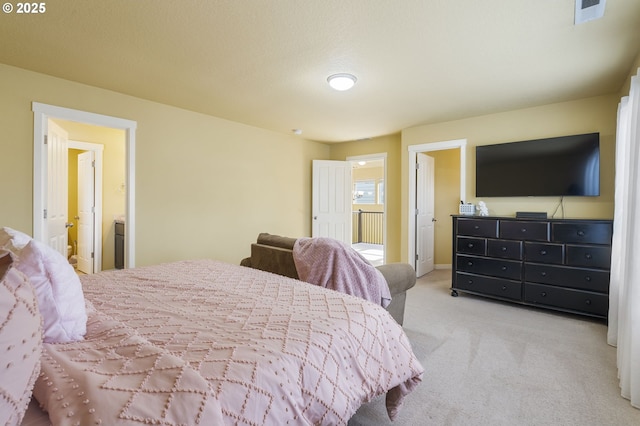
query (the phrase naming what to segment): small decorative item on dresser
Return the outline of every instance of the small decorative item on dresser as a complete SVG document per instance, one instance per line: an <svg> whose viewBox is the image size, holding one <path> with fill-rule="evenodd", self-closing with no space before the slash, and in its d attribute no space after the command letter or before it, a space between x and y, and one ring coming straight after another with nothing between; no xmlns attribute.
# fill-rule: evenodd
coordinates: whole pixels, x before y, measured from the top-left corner
<svg viewBox="0 0 640 426"><path fill-rule="evenodd" d="M485 203L486 202L480 201L478 204L478 209L477 207L480 216L489 216L489 212L488 208Z"/></svg>
<svg viewBox="0 0 640 426"><path fill-rule="evenodd" d="M460 206L459 207L459 214L464 215L475 215L476 207L474 204L461 202Z"/></svg>

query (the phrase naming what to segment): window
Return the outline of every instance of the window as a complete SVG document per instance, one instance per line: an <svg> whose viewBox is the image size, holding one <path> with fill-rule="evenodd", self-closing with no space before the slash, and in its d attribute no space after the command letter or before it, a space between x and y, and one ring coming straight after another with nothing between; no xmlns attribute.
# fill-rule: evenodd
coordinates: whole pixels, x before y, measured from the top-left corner
<svg viewBox="0 0 640 426"><path fill-rule="evenodd" d="M376 204L376 186L374 180L363 180L354 182L353 193L353 204Z"/></svg>

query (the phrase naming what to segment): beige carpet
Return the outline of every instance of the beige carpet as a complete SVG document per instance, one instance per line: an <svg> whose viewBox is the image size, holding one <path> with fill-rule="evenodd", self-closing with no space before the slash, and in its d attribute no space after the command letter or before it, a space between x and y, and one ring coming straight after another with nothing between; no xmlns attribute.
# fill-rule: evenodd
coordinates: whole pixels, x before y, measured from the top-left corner
<svg viewBox="0 0 640 426"><path fill-rule="evenodd" d="M615 364L615 348L606 345L606 324L590 319L520 306L462 294L456 298L450 296L451 270L437 270L418 280L415 287L408 292L404 327L416 353L426 370L422 384L408 397L398 418L392 423L387 419L383 397L363 406L351 420L349 425L576 425L640 425L640 410L634 408L620 395Z"/></svg>

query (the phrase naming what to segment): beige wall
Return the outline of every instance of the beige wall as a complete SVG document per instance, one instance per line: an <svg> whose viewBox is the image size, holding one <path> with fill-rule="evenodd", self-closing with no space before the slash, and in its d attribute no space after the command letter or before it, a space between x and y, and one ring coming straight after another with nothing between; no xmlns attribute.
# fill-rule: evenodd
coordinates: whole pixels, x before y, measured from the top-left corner
<svg viewBox="0 0 640 426"><path fill-rule="evenodd" d="M115 265L114 254L115 234L114 218L125 215L125 194L124 190L125 178L125 132L122 130L62 120L55 120L68 134L70 140L98 144L103 146L102 207L102 270L113 269ZM85 151L75 150L69 150L69 215L70 221L77 213L77 155ZM70 242L77 238L75 227L70 229L69 233L73 238Z"/></svg>
<svg viewBox="0 0 640 426"><path fill-rule="evenodd" d="M331 160L345 160L347 157L383 153L387 154L386 162L387 168L387 182L385 182L385 195L387 199L387 208L386 217L387 223L386 258L387 263L400 261L400 221L400 172L400 135L396 134L367 140L357 141L329 145Z"/></svg>
<svg viewBox="0 0 640 426"><path fill-rule="evenodd" d="M407 222L408 190L408 154L408 147L414 145L461 139L467 139L466 197L465 201L475 203L479 200L475 196L475 146L555 136L595 132L600 132L601 154L601 195L597 197L565 197L565 217L584 218L612 218L613 212L615 137L617 104L619 100L618 95L609 95L477 117L449 122L413 127L402 131L401 216L401 258L406 261L408 249ZM516 211L544 211L552 213L559 201L559 197L519 197L515 198L484 198L491 215L513 216Z"/></svg>
<svg viewBox="0 0 640 426"><path fill-rule="evenodd" d="M249 246L260 231L289 235L309 235L311 228L311 163L313 159L328 159L331 153L328 145L277 133L120 94L0 64L0 120L3 136L0 140L0 161L5 182L0 188L2 207L0 211L0 226L9 226L32 234L33 142L33 101L136 121L136 265L143 265L188 258L213 258L236 263L249 254Z"/></svg>
<svg viewBox="0 0 640 426"><path fill-rule="evenodd" d="M450 149L452 150L431 151L426 154L434 158L435 206L434 251L434 262L436 266L449 266L452 262L452 225L451 214L458 214L460 199L460 149Z"/></svg>

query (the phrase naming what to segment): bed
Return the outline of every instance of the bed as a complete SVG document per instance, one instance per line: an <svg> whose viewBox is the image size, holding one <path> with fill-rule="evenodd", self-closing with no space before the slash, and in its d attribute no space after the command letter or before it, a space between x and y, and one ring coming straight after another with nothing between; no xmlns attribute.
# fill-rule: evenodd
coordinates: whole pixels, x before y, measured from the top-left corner
<svg viewBox="0 0 640 426"><path fill-rule="evenodd" d="M191 260L89 275L80 277L86 309L86 332L82 340L63 343L44 343L41 350L40 369L32 393L54 425L125 424L229 424L252 425L345 424L362 404L384 393L390 420L395 418L404 400L421 381L423 371L403 330L383 308L355 297L262 271L212 260ZM25 419L35 422L31 411ZM30 410L38 408L32 402Z"/></svg>

